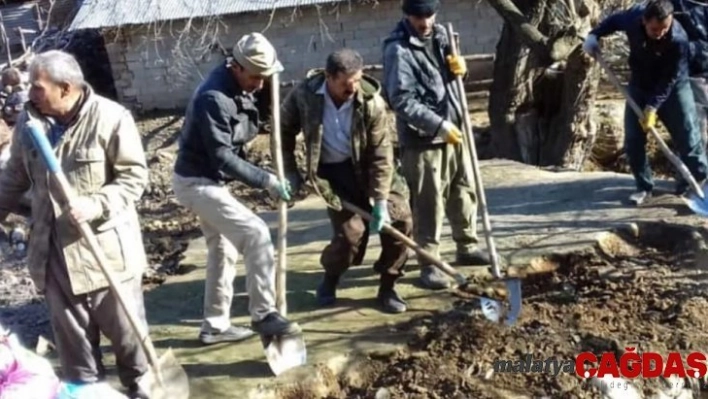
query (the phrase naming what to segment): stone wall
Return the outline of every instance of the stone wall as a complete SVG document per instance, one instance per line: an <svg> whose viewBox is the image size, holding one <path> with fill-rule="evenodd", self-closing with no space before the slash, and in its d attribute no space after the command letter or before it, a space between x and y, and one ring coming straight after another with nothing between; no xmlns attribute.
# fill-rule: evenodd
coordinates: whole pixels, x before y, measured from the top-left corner
<svg viewBox="0 0 708 399"><path fill-rule="evenodd" d="M197 84L208 71L224 59L219 50L208 50L204 40L198 37L198 33L211 32L218 27L219 32L216 36L222 48L230 48L238 37L253 30L264 33L275 46L286 69L280 79L285 82L300 79L308 69L323 66L327 55L335 49L346 46L359 50L367 64L380 64L382 55L382 41L402 16L399 0L379 0L377 4L364 4L354 1L325 6L278 10L274 12L244 14L222 18L219 24L212 23L210 28L195 27L196 34L175 38L184 30L185 22L175 22L159 26L146 27L128 32L124 31L117 39L106 34L106 44L119 101L136 110L169 109L184 107ZM483 54L494 53L501 28L501 19L487 3L475 0L444 0L438 21L445 24L451 22L460 35L462 54Z"/></svg>

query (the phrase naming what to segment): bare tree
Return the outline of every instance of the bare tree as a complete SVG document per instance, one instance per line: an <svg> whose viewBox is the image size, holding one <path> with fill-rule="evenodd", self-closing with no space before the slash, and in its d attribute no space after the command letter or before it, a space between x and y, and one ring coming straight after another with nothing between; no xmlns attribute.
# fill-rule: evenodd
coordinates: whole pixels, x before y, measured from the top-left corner
<svg viewBox="0 0 708 399"><path fill-rule="evenodd" d="M540 166L552 166L580 170L590 153L595 139L596 129L592 116L600 72L595 62L582 52L581 44L585 36L601 15L601 10L613 5L609 0L598 2L594 0L488 0L504 20L502 32L498 42L488 108L491 131L491 153L495 156Z"/></svg>

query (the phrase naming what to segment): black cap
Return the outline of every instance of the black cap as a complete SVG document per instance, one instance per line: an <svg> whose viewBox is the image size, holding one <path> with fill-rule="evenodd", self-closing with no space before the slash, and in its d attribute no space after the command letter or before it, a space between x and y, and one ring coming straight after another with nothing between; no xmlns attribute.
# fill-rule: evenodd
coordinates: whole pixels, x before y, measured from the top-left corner
<svg viewBox="0 0 708 399"><path fill-rule="evenodd" d="M424 17L428 17L434 14L438 11L440 4L439 0L403 0L402 8L403 12L407 15Z"/></svg>

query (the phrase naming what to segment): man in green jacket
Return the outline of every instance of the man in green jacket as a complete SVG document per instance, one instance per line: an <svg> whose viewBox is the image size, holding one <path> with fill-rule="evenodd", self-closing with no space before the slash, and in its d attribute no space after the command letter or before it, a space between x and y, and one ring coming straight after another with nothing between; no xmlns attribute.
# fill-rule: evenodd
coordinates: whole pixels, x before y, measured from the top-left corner
<svg viewBox="0 0 708 399"><path fill-rule="evenodd" d="M298 171L294 154L296 137L300 130L304 132L307 151L306 181L314 185L315 190L328 204L328 214L332 225L334 236L321 255L321 263L325 271L324 279L317 289L318 302L323 306L333 304L336 298L336 289L342 274L353 265L360 265L364 258L369 232L379 233L385 221L409 237L412 230L412 218L408 202L408 193L403 179L396 175L393 165L393 149L385 123L386 112L385 103L380 94L380 84L373 78L363 74L363 59L357 52L349 49L343 49L333 53L328 57L325 70L311 71L305 80L288 94L281 108L281 124L285 170L295 192L303 181ZM407 248L388 234L381 234L382 253L373 268L380 276L380 285L377 299L384 311L394 313L406 312L406 304L394 290L395 281L402 276L407 256ZM369 226L358 216L340 207L342 199L372 213L374 220Z"/></svg>

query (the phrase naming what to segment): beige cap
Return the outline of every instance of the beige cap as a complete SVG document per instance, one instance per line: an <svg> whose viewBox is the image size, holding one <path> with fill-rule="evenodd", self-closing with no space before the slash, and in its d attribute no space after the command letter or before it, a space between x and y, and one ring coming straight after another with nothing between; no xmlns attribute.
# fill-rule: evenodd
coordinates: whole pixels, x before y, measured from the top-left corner
<svg viewBox="0 0 708 399"><path fill-rule="evenodd" d="M276 73L281 73L284 69L277 57L276 51L270 42L260 33L255 32L243 36L236 44L232 51L233 59L250 72L266 77Z"/></svg>

